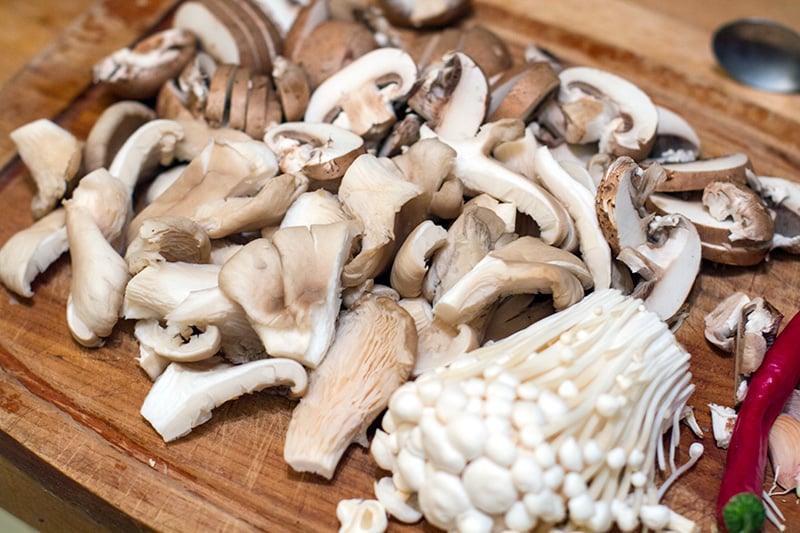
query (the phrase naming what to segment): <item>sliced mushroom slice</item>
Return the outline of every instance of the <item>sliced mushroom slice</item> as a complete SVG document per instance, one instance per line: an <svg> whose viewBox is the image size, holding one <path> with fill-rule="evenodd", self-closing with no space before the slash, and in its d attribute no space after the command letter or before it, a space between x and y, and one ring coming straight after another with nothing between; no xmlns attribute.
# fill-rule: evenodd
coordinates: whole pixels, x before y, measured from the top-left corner
<svg viewBox="0 0 800 533"><path fill-rule="evenodd" d="M173 162L177 143L183 138L184 133L181 124L171 120L163 119L157 119L148 122L139 127L125 142L114 157L108 171L125 185L131 197L136 186L139 182L153 177L160 165L167 166Z"/></svg>
<svg viewBox="0 0 800 533"><path fill-rule="evenodd" d="M193 33L181 28L175 27L160 31L142 40L132 47L119 49L95 64L92 70L94 82L106 85L119 97L133 99L147 99L153 97L164 83L176 77L195 54L197 47L197 40Z"/></svg>
<svg viewBox="0 0 800 533"><path fill-rule="evenodd" d="M69 247L66 227L65 212L63 208L57 208L36 221L30 226L14 234L5 242L0 250L0 282L8 289L21 296L28 298L32 297L34 293L31 284L39 273L43 272L63 254Z"/></svg>
<svg viewBox="0 0 800 533"><path fill-rule="evenodd" d="M277 156L282 172L293 173L301 172L312 179L324 181L341 178L349 166L357 157L366 152L366 148L362 138L349 130L328 123L286 122L268 129L264 137L264 142Z"/></svg>
<svg viewBox="0 0 800 533"><path fill-rule="evenodd" d="M564 116L566 128L565 134L567 142L576 143L599 142L599 151L617 156L625 155L637 160L642 160L649 154L655 139L658 115L655 105L644 92L632 83L612 73L590 67L569 67L559 73L560 85L558 101Z"/></svg>
<svg viewBox="0 0 800 533"><path fill-rule="evenodd" d="M671 163L685 163L694 161L698 159L701 147L701 141L695 130L682 116L667 108L657 105L658 121L655 141L648 158L662 164Z"/></svg>
<svg viewBox="0 0 800 533"><path fill-rule="evenodd" d="M367 294L340 316L334 341L321 365L312 374L308 391L293 412L286 435L283 458L297 472L312 472L330 480L346 448L354 441L367 446L366 429L386 407L393 392L408 380L416 355L417 337L414 322L408 313L391 298L374 296Z"/></svg>
<svg viewBox="0 0 800 533"><path fill-rule="evenodd" d="M187 218L166 215L158 217L153 217L144 221L136 238L128 245L125 255L125 259L128 264L130 273L134 275L149 265L165 261L174 262L205 263L210 262L211 243L207 233L199 224Z"/></svg>
<svg viewBox="0 0 800 533"><path fill-rule="evenodd" d="M456 52L445 55L441 67L429 69L422 82L409 98L407 105L427 121L428 126L444 139L465 139L474 137L485 118L489 103L489 88L487 79L483 72L471 58L463 53Z"/></svg>
<svg viewBox="0 0 800 533"><path fill-rule="evenodd" d="M409 298L417 297L421 294L423 282L428 269L427 262L436 250L445 244L447 237L447 230L430 220L426 220L419 224L409 235L397 251L392 267L390 277L390 284L402 297Z"/></svg>
<svg viewBox="0 0 800 533"><path fill-rule="evenodd" d="M219 357L213 357L204 361L193 363L171 363L155 382L145 398L140 411L142 415L162 437L167 443L187 434L195 427L206 422L211 418L213 409L246 393L253 393L268 387L289 387L290 394L295 397L303 395L308 385L306 370L295 361L279 358L266 359L238 365L229 364Z"/></svg>
<svg viewBox="0 0 800 533"><path fill-rule="evenodd" d="M217 354L220 348L222 336L218 327L210 326L204 331L198 331L190 329L185 330L172 326L162 327L157 320L138 320L134 328L134 335L139 343L157 355L169 361L186 362L193 362L205 360Z"/></svg>
<svg viewBox="0 0 800 533"><path fill-rule="evenodd" d="M501 297L513 294L534 294L541 293L552 294L555 309L560 310L570 306L584 297L584 287L580 280L566 269L556 265L531 260L525 249L528 242L536 240L530 237L522 237L499 249L492 251L439 298L433 307L434 315L450 324L468 323L479 316Z"/></svg>
<svg viewBox="0 0 800 533"><path fill-rule="evenodd" d="M391 22L400 26L418 28L434 28L452 24L469 11L471 3L467 0L440 0L423 2L410 0L379 0L378 4L384 13Z"/></svg>
<svg viewBox="0 0 800 533"><path fill-rule="evenodd" d="M311 88L305 69L301 65L292 62L283 56L279 56L273 61L274 65L272 73L272 77L286 122L292 122L302 120L310 98Z"/></svg>
<svg viewBox="0 0 800 533"><path fill-rule="evenodd" d="M396 218L402 207L408 202L421 194L422 190L419 186L406 180L402 173L390 159L365 154L360 156L350 165L341 181L338 195L346 210L358 223L360 236L359 241L359 249L354 257L350 259L343 272L343 283L345 287L352 287L378 275L387 267L394 249ZM381 201L375 202L376 195L380 195Z"/></svg>
<svg viewBox="0 0 800 533"><path fill-rule="evenodd" d="M794 254L800 253L800 185L793 181L782 178L757 176L758 192L768 204L770 209L774 213L775 229L772 245L773 248L780 248Z"/></svg>
<svg viewBox="0 0 800 533"><path fill-rule="evenodd" d="M730 241L771 241L774 233L774 220L759 195L747 186L731 182L722 182L718 181L708 184L703 191L702 202L711 216L720 221L731 219L733 223L729 237Z"/></svg>
<svg viewBox="0 0 800 533"><path fill-rule="evenodd" d="M732 153L721 157L698 160L684 163L668 163L662 165L666 175L666 180L656 189L660 192L696 191L702 190L710 183L717 181L731 181L743 184L747 182L746 172L752 167L747 155L743 153Z"/></svg>
<svg viewBox="0 0 800 533"><path fill-rule="evenodd" d="M149 107L138 101L127 100L113 103L101 113L88 134L83 150L84 171L90 172L99 168L109 168L115 155L124 143L136 130L147 122L156 118L155 112Z"/></svg>
<svg viewBox="0 0 800 533"><path fill-rule="evenodd" d="M36 192L31 202L31 212L34 219L40 218L54 209L65 195L69 185L76 177L81 166L82 156L82 145L73 134L48 119L39 119L14 129L9 135L16 147L20 158L28 170L36 186Z"/></svg>
<svg viewBox="0 0 800 533"><path fill-rule="evenodd" d="M751 300L748 295L740 291L736 291L726 297L710 312L704 318L704 336L711 343L727 353L733 353L734 349L737 331L741 316L742 308Z"/></svg>
<svg viewBox="0 0 800 533"><path fill-rule="evenodd" d="M543 239L549 244L560 244L566 238L569 225L569 216L563 206L549 193L541 187L517 173L510 170L490 155L493 149L504 142L522 137L524 133L524 124L519 120L507 119L483 125L476 136L470 139L440 139L457 151L452 173L464 184L466 189L476 192L484 192L499 200L514 203L520 211L530 216L538 225ZM424 125L421 130L422 138L434 137L435 133Z"/></svg>
<svg viewBox="0 0 800 533"><path fill-rule="evenodd" d="M549 63L541 62L523 64L506 71L491 82L491 94L487 121L491 122L505 118L519 119L528 122L540 104L557 90L560 84L558 74Z"/></svg>
<svg viewBox="0 0 800 533"><path fill-rule="evenodd" d="M380 48L364 54L328 78L315 89L311 96L304 118L305 122L332 122L368 139L381 139L397 119L392 106L394 101L404 98L413 88L417 78L417 67L413 60L405 51L395 48Z"/></svg>
<svg viewBox="0 0 800 533"><path fill-rule="evenodd" d="M312 369L321 362L333 339L337 314L341 304L341 276L345 261L349 253L352 237L349 222L340 222L334 224L280 228L270 239L257 239L247 244L223 265L219 278L220 287L230 299L241 305L269 355L293 358Z"/></svg>

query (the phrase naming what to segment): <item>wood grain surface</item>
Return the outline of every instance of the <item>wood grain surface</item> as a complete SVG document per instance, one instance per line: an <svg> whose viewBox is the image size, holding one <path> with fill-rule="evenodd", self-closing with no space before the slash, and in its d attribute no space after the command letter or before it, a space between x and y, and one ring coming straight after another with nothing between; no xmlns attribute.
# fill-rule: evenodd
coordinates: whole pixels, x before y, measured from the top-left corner
<svg viewBox="0 0 800 533"><path fill-rule="evenodd" d="M0 453L112 530L154 529L164 531L336 531L335 505L341 498L370 497L372 484L381 474L365 450L354 446L347 452L334 479L329 482L293 472L282 460L284 434L291 412L292 402L265 392L245 397L216 409L212 420L176 442L166 445L137 412L151 384L136 364L137 349L128 323L121 324L102 349L86 350L72 341L63 316L70 275L69 260L65 256L34 283L35 297L25 301L4 290L0 294ZM715 65L707 42L717 22L736 15L769 14L800 28L798 2L761 1L755 14L753 2L674 2L606 0L515 1L487 0L476 2L475 18L499 32L519 54L532 41L570 62L604 67L636 82L657 102L684 114L701 134L706 157L739 150L750 154L758 174L800 178L800 96L767 94L743 87L726 78ZM31 182L8 141L8 132L23 122L48 115L83 139L98 113L113 100L91 84L87 68L107 52L134 40L158 22L174 1L116 2L109 0L95 4L53 41L47 54L39 56L0 88L0 163L10 161L0 176L0 242L30 224ZM711 438L707 403L731 404L733 361L710 348L702 336L702 317L734 289L765 297L788 317L797 310L800 299L800 272L796 258L776 251L765 264L745 269L706 264L690 298L690 314L677 335L693 356L692 371L697 389L690 401L706 434L704 459L669 491L665 501L709 531L713 529L713 505L724 457ZM794 496L776 497L790 524L800 524L800 509ZM423 525L403 526L392 522L391 531L433 529ZM682 459L693 437L687 429L682 436Z"/></svg>

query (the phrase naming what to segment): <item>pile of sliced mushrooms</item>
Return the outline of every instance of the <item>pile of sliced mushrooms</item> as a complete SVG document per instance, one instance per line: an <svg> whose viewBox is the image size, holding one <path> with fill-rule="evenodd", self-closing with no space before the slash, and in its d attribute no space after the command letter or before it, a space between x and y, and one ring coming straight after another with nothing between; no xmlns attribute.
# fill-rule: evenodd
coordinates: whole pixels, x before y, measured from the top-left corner
<svg viewBox="0 0 800 533"><path fill-rule="evenodd" d="M787 179L759 176L743 152L702 159L699 137L684 117L657 105L632 82L597 68L564 65L532 44L518 61L494 32L470 19L468 1L336 0L306 2L258 0L187 0L178 7L169 27L97 63L93 77L119 98L99 116L85 141L44 118L18 128L11 135L37 189L30 208L34 223L10 238L0 250L0 281L21 297L33 298L36 276L69 251L72 277L65 318L76 342L87 347L100 347L121 319L133 321L141 368L154 382L140 412L165 441L176 440L210 418L213 408L246 392L277 386L298 400L286 437L285 459L292 468L330 478L350 443L367 444L366 433L400 385L477 347L500 340L582 300L589 292L612 288L637 297L664 321L677 324L703 259L731 265L758 265L774 248L800 252L800 187Z"/></svg>

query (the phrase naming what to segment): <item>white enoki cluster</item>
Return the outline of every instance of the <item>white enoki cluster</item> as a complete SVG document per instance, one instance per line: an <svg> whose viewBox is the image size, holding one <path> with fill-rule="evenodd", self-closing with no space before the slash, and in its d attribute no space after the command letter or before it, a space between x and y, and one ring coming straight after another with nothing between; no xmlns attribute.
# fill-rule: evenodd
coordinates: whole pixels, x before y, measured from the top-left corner
<svg viewBox="0 0 800 533"><path fill-rule="evenodd" d="M674 465L680 418L692 390L688 353L679 345L665 324L638 301L613 290L598 291L562 312L555 314L506 339L481 347L450 366L431 371L404 385L394 395L370 450L379 465L393 474L376 484L376 497L397 520L412 522L423 516L432 524L445 530L467 532L526 531L555 526L566 530L607 531L615 525L624 532L640 527L692 532L694 524L659 503L669 484L699 457L703 446L695 442L690 452L692 459L679 469ZM656 468L667 470L663 434L671 428L669 455L670 476L659 489L655 483Z"/></svg>

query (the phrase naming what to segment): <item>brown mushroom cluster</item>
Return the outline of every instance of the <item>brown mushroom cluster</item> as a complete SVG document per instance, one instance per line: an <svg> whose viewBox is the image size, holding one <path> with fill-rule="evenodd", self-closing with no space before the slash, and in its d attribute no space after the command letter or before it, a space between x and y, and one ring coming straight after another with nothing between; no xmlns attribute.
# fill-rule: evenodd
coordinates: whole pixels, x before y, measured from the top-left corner
<svg viewBox="0 0 800 533"><path fill-rule="evenodd" d="M176 10L170 27L96 65L94 79L121 98L102 113L84 143L46 119L25 125L11 135L38 189L32 205L33 222L0 248L0 281L12 292L32 298L36 276L69 250L73 277L65 314L76 342L99 347L121 319L134 321L141 367L155 382L142 413L166 441L179 437L209 418L213 407L245 392L278 385L301 399L288 429L286 459L293 468L331 477L343 450L352 442L365 443L364 432L403 382L489 342L506 337L550 314L579 302L589 291L614 288L638 297L663 320L674 319L685 303L703 259L734 265L756 265L775 247L800 252L800 188L786 179L758 176L745 153L702 159L699 137L684 118L657 105L632 82L597 68L562 64L534 46L516 58L498 35L465 16L471 8L466 1L320 0L309 2L251 0L186 0ZM166 412L157 407L182 391L181 401Z"/></svg>

